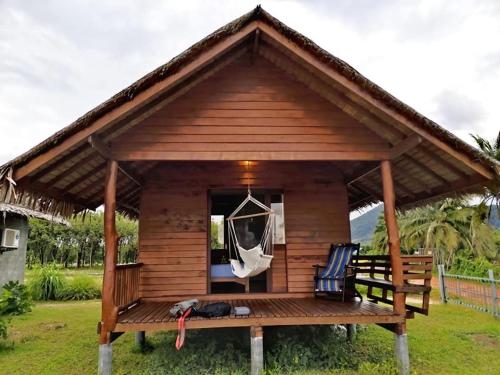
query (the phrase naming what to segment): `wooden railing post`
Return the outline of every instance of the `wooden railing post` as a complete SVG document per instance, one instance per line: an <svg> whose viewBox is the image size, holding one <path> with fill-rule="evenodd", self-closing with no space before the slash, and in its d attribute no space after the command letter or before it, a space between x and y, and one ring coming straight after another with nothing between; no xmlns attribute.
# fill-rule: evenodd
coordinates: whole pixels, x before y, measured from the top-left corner
<svg viewBox="0 0 500 375"><path fill-rule="evenodd" d="M114 160L108 160L105 184L104 203L104 229L105 251L104 270L102 294L102 314L100 338L100 344L106 344L110 342L110 333L115 328L117 320L118 310L114 300L115 290L115 280L118 246L118 238L115 219L116 213L116 188L118 169L118 163Z"/></svg>
<svg viewBox="0 0 500 375"><path fill-rule="evenodd" d="M395 193L391 169L391 164L389 160L383 160L381 163L381 171L383 188L384 210L384 215L387 228L389 251L392 273L392 283L395 287L393 298L394 304L394 312L400 315L405 315L405 294L397 290L403 286L403 269L400 248L400 243L399 232L396 218L395 199Z"/></svg>
<svg viewBox="0 0 500 375"><path fill-rule="evenodd" d="M400 291L404 284L403 275L403 268L400 250L400 242L399 233L396 216L396 210L395 206L396 198L391 168L391 163L388 159L381 162L381 174L383 187L384 213L388 236L389 251L392 273L392 283L394 287L393 296L393 307L394 313L402 316L406 316L405 297L405 293ZM395 338L395 353L400 375L410 375L410 367L408 345L405 323L401 323L394 326Z"/></svg>

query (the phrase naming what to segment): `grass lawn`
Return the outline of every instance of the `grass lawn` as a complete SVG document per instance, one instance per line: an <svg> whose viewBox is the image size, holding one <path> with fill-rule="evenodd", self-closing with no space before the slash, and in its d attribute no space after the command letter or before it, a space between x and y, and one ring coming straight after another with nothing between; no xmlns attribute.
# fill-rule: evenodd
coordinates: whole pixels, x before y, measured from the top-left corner
<svg viewBox="0 0 500 375"><path fill-rule="evenodd" d="M91 374L96 372L97 350L96 324L100 313L100 301L82 302L44 303L36 305L32 312L12 319L10 326L11 338L14 342L14 348L0 350L0 374ZM432 305L429 317L418 316L408 322L410 352L413 372L418 374L500 374L500 322L489 315L454 305ZM268 374L296 373L303 374L393 374L393 335L387 331L375 326L360 327L357 342L351 347L340 334L329 327L314 327L267 329L265 333L266 358ZM248 329L188 331L186 345L180 352L176 352L174 345L174 333L160 333L149 336L152 349L144 355L134 347L132 334L125 334L115 342L113 364L114 374L247 374L249 367Z"/></svg>

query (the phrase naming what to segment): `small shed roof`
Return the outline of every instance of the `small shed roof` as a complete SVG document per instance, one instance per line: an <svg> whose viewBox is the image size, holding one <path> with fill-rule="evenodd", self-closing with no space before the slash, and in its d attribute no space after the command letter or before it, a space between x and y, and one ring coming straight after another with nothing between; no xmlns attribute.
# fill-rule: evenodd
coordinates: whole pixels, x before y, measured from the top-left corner
<svg viewBox="0 0 500 375"><path fill-rule="evenodd" d="M253 10L214 32L167 63L159 67L30 150L0 167L0 201L18 203L54 214L68 215L86 209L94 209L103 202L102 184L95 183L104 176L106 160L87 143L88 136L97 134L108 142L153 112L159 102L172 99L202 80L208 71L221 62L232 51L251 46L260 31L263 44L273 50L271 60L308 84L334 103L385 138L394 148L394 177L399 196L397 206L402 207L418 204L457 192L476 191L486 184L498 184L500 166L497 162L405 104L362 75L347 63L327 52L306 37L285 25L258 6ZM379 177L373 173L377 166L366 163L350 163L346 173L351 209L355 209L380 200L381 192ZM140 188L121 175L119 182L119 209L133 215L137 212ZM154 164L143 162L133 162L127 168L137 179ZM404 147L415 146L411 156L405 154ZM13 189L16 182L16 195Z"/></svg>
<svg viewBox="0 0 500 375"><path fill-rule="evenodd" d="M37 218L61 224L68 225L68 221L64 218L60 216L56 216L41 212L28 208L13 204L0 203L0 212L4 217L7 213L22 216L28 218Z"/></svg>

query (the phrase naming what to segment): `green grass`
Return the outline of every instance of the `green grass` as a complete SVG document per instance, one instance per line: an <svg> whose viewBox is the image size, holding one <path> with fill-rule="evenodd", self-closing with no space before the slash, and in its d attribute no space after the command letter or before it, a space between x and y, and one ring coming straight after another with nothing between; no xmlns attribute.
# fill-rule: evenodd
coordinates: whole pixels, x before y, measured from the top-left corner
<svg viewBox="0 0 500 375"><path fill-rule="evenodd" d="M91 268L61 268L61 271L65 277L69 280L73 279L76 275L86 275L91 277L96 283L99 287L102 285L103 271L103 267L95 267ZM25 269L25 282L27 285L32 278L34 271L33 269Z"/></svg>
<svg viewBox="0 0 500 375"><path fill-rule="evenodd" d="M100 301L42 303L36 305L32 312L13 318L10 324L11 338L14 342L14 348L0 351L0 374L88 374L96 372L97 344L96 324L100 314ZM410 352L413 372L417 374L496 374L500 368L500 323L488 314L477 312L457 305L432 305L429 317L418 316L408 322ZM265 339L268 374L393 374L393 335L386 330L371 325L360 328L357 342L352 347L329 327L317 327L266 329ZM248 329L212 330L188 331L186 345L179 353L174 348L175 333L159 333L148 337L153 349L142 355L134 346L132 334L125 334L114 343L114 374L247 374L249 366Z"/></svg>

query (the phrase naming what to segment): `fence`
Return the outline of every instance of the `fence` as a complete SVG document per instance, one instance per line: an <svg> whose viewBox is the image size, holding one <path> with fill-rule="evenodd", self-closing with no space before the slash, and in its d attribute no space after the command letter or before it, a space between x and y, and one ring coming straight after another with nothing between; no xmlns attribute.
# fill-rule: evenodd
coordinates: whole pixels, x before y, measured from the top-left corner
<svg viewBox="0 0 500 375"><path fill-rule="evenodd" d="M473 277L469 276L449 274L445 273L444 265L438 265L439 285L441 300L444 303L451 302L474 308L480 311L488 312L492 314L496 317L500 317L500 300L497 293L497 287L500 283L500 280L495 280L492 269L488 271L488 278Z"/></svg>

